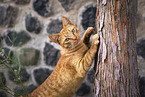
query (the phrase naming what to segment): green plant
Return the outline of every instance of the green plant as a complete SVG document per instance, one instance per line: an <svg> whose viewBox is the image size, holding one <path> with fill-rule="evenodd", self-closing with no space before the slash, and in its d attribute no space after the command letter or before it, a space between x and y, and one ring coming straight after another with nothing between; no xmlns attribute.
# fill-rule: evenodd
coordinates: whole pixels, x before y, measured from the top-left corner
<svg viewBox="0 0 145 97"><path fill-rule="evenodd" d="M9 37L9 39L12 44L12 46L11 45L10 50L8 54L6 54L3 46L3 41L1 38L1 42L0 40L2 46L0 48L0 69L1 67L0 71L6 70L12 72L18 82L22 87L25 95L27 95L27 92L21 80L20 72L21 68L21 66L18 58L14 57L11 57L12 48L13 48L14 42L16 39L15 34L13 35L13 39L12 41ZM12 96L14 96L14 93L19 95L23 95L11 89L7 86L5 85L1 82L0 83L0 87L1 85L0 89L5 91ZM16 68L13 68L14 67Z"/></svg>

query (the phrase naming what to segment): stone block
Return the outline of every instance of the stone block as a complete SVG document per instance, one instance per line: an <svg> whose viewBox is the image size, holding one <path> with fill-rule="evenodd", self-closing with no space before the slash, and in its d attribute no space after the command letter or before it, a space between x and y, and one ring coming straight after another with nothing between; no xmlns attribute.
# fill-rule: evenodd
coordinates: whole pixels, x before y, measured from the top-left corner
<svg viewBox="0 0 145 97"><path fill-rule="evenodd" d="M90 83L94 83L95 77L94 78L95 73L94 69L93 69L89 70L89 72L87 74L87 78Z"/></svg>
<svg viewBox="0 0 145 97"><path fill-rule="evenodd" d="M18 12L18 8L14 7L10 5L0 5L0 15L1 13L0 18L0 26L13 27L16 21L15 21L17 17Z"/></svg>
<svg viewBox="0 0 145 97"><path fill-rule="evenodd" d="M22 87L18 86L14 88L15 94L14 95L15 97L19 97L20 95L15 92L17 92L23 95L26 95ZM26 90L27 94L29 94L34 90L37 88L37 87L32 84L28 86L24 86L25 90Z"/></svg>
<svg viewBox="0 0 145 97"><path fill-rule="evenodd" d="M79 96L84 96L90 93L91 89L90 90L90 86L89 86L85 83L83 83L77 91L76 94Z"/></svg>
<svg viewBox="0 0 145 97"><path fill-rule="evenodd" d="M8 64L12 64L12 60L11 60L13 57L13 51L12 51L8 48L0 48L0 60L2 60L7 63ZM4 60L5 60L6 61L4 61Z"/></svg>
<svg viewBox="0 0 145 97"><path fill-rule="evenodd" d="M30 1L31 0L14 0L16 4L28 4Z"/></svg>
<svg viewBox="0 0 145 97"><path fill-rule="evenodd" d="M18 34L17 32L12 30L8 30L7 33L7 37L6 35L5 41L8 46L13 46L11 45L16 46L21 46L28 42L31 38L31 36L25 31L20 31Z"/></svg>
<svg viewBox="0 0 145 97"><path fill-rule="evenodd" d="M2 48L3 44L3 38L0 34L0 48ZM1 33L1 32L0 31L0 33Z"/></svg>
<svg viewBox="0 0 145 97"><path fill-rule="evenodd" d="M46 68L38 68L40 69L35 69L33 73L34 75L34 77L36 81L39 85L43 83L48 77L48 76L53 72Z"/></svg>
<svg viewBox="0 0 145 97"><path fill-rule="evenodd" d="M3 72L0 72L0 87L3 87L1 86L6 85L6 79Z"/></svg>
<svg viewBox="0 0 145 97"><path fill-rule="evenodd" d="M6 3L11 2L13 2L13 0L0 0L0 2Z"/></svg>
<svg viewBox="0 0 145 97"><path fill-rule="evenodd" d="M0 90L0 97L8 97L6 93L2 90Z"/></svg>
<svg viewBox="0 0 145 97"><path fill-rule="evenodd" d="M25 23L26 29L30 32L36 32L34 33L39 34L41 30L40 20L39 22L38 20L35 16L34 18L31 14L28 14L25 19Z"/></svg>
<svg viewBox="0 0 145 97"><path fill-rule="evenodd" d="M81 23L83 27L84 31L85 30L89 27L94 27L95 29L95 25L96 11L96 6L95 6L92 4L85 6L85 9L82 14L82 18Z"/></svg>
<svg viewBox="0 0 145 97"><path fill-rule="evenodd" d="M20 61L23 66L28 66L37 65L38 61L40 57L40 51L36 49L32 48L23 48L22 50L21 48L19 59L20 57Z"/></svg>
<svg viewBox="0 0 145 97"><path fill-rule="evenodd" d="M139 80L139 88L141 97L145 97L145 77L141 77Z"/></svg>
<svg viewBox="0 0 145 97"><path fill-rule="evenodd" d="M57 63L60 57L60 51L59 50L55 48L51 45L49 43L45 43L44 51L43 51L45 63L48 65L52 66L56 66Z"/></svg>
<svg viewBox="0 0 145 97"><path fill-rule="evenodd" d="M52 20L48 25L47 29L47 33L51 34L49 35L59 33L63 27L62 22L57 19L56 20Z"/></svg>
<svg viewBox="0 0 145 97"><path fill-rule="evenodd" d="M49 3L49 0L33 0L33 7L34 9L39 15L47 17L48 16L51 14L52 10Z"/></svg>
<svg viewBox="0 0 145 97"><path fill-rule="evenodd" d="M63 8L67 11L68 11L73 7L71 6L74 0L58 0L61 4Z"/></svg>
<svg viewBox="0 0 145 97"><path fill-rule="evenodd" d="M145 60L145 38L140 39L139 42L138 40L136 45L137 49L137 54L144 58Z"/></svg>
<svg viewBox="0 0 145 97"><path fill-rule="evenodd" d="M20 71L19 68L15 67L12 67L13 71L20 77L21 77L21 79L22 83L23 83L29 80L30 76L27 72L25 68L20 68ZM17 84L20 84L16 77L12 71L8 71L8 76L10 80ZM19 77L19 79L20 79L20 78Z"/></svg>

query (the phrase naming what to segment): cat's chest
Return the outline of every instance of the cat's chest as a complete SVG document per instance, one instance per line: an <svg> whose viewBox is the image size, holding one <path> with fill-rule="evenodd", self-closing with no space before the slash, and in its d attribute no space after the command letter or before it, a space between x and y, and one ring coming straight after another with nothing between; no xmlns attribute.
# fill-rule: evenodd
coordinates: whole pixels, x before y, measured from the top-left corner
<svg viewBox="0 0 145 97"><path fill-rule="evenodd" d="M63 66L70 67L75 67L78 63L79 65L79 63L82 59L83 58L83 54L74 54L67 56L65 58L61 58L64 60L60 60L63 62Z"/></svg>
<svg viewBox="0 0 145 97"><path fill-rule="evenodd" d="M71 76L71 78L76 77L77 73L76 67L79 63L82 57L80 56L76 56L75 55L65 58L65 60L61 60L61 69L60 70L61 74L65 75L65 76L70 78Z"/></svg>

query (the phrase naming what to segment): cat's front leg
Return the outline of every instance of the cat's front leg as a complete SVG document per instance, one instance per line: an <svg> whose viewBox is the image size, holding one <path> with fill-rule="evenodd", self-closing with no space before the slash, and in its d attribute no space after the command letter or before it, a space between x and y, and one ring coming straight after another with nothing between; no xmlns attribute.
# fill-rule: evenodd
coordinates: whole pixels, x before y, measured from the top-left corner
<svg viewBox="0 0 145 97"><path fill-rule="evenodd" d="M93 41L91 47L90 48L86 53L80 62L80 64L78 66L78 74L79 72L80 76L85 77L87 73L90 68L94 58L97 51L98 46L99 42L98 38L99 40L99 35L97 34L96 33L93 37Z"/></svg>
<svg viewBox="0 0 145 97"><path fill-rule="evenodd" d="M90 39L91 35L95 32L93 27L88 27L87 30L86 30L84 35L82 39L83 40L83 44L84 42L85 44L89 49L90 47Z"/></svg>

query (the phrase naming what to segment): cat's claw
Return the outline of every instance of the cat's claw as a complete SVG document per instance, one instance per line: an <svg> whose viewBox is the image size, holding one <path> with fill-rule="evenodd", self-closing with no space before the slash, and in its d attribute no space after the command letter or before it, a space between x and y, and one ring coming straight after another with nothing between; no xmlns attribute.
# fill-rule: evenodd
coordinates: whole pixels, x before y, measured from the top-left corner
<svg viewBox="0 0 145 97"><path fill-rule="evenodd" d="M99 34L95 34L93 37L93 41L95 45L98 45L99 43Z"/></svg>

